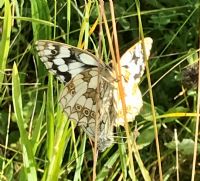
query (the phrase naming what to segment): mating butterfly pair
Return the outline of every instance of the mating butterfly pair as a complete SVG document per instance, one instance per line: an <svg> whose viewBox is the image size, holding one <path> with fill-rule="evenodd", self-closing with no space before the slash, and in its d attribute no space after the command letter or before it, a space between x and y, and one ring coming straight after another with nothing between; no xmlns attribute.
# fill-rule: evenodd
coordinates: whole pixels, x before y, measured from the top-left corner
<svg viewBox="0 0 200 181"><path fill-rule="evenodd" d="M88 52L66 44L45 40L40 40L36 42L36 48L41 59L47 69L54 74L61 82L65 83L65 88L61 94L60 101L64 111L67 115L69 119L75 121L77 125L81 127L93 141L95 138L96 123L97 125L97 141L99 151L103 151L114 142L113 135L113 127L117 125L124 125L124 121L122 109L122 105L118 90L118 85L114 70L104 64L99 62L97 57ZM127 112L126 116L129 121L133 121L138 114L143 104L142 97L138 84L142 75L143 75L145 67L144 58L144 52L142 48L142 42L139 41L122 55L120 62L121 66L122 81L124 89ZM153 42L151 38L145 38L144 43L145 51L148 59L150 54L150 50Z"/></svg>

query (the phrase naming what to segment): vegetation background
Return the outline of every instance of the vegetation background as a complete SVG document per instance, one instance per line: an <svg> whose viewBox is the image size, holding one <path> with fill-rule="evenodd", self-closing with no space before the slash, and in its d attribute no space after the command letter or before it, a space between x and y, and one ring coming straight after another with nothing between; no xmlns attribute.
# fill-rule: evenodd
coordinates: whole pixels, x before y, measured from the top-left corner
<svg viewBox="0 0 200 181"><path fill-rule="evenodd" d="M143 94L144 106L140 114L133 123L129 124L131 134L137 134L136 140L138 152L132 151L134 167L130 166L126 135L124 128L115 130L116 143L104 152L99 154L95 169L93 165L93 155L91 143L83 131L67 121L59 105L57 104L60 92L63 87L57 80L47 73L46 69L37 56L34 45L35 41L41 39L54 40L81 47L82 43L93 52L97 52L99 43L99 32L103 33L102 48L105 62L110 62L110 53L108 43L108 37L103 23L103 31L99 28L97 20L99 20L99 1L72 1L68 0L52 1L41 0L29 1L13 1L5 0L0 2L0 92L0 155L1 180L95 180L131 180L135 178L141 180L200 180L200 171L199 159L196 160L196 168L194 167L196 155L194 149L199 151L198 128L198 118L196 114L198 107L197 91L191 85L184 93L179 95L184 89L184 79L182 79L182 71L187 70L185 66L198 60L199 44L199 27L200 2L196 0L183 0L169 1L161 0L125 1L115 0L113 10L110 5L111 1L104 1L104 8L111 35L114 33L111 18L111 13L114 9L119 46L122 53L140 39L143 31L145 37L151 37L154 41L149 62L150 76L152 87L154 105L153 109L156 114L157 127L153 126L153 121L149 93L146 73L143 77L140 87ZM158 129L158 137L153 133ZM156 137L159 141L159 145L155 141ZM198 73L193 79L197 79ZM160 156L158 152L158 146L160 150ZM141 17L142 23L138 21Z"/></svg>

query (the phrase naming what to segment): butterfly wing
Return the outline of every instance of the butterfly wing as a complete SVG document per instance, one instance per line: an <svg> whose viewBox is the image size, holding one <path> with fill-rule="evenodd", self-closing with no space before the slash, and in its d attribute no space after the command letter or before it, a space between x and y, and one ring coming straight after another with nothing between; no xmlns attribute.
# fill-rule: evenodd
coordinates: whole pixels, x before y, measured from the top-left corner
<svg viewBox="0 0 200 181"><path fill-rule="evenodd" d="M41 59L44 64L49 71L56 75L56 76L61 82L66 83L65 87L61 95L60 102L62 107L64 111L67 115L69 119L75 121L77 125L81 127L92 140L95 138L96 124L98 124L97 131L98 149L101 151L105 150L108 147L113 143L113 121L115 116L114 111L112 98L113 94L113 87L109 82L109 78L113 79L110 70L108 70L104 64L100 64L95 56L90 53L74 47L64 44L56 42L45 40L39 40L36 44L36 48ZM98 113L98 117L97 118L96 113Z"/></svg>
<svg viewBox="0 0 200 181"><path fill-rule="evenodd" d="M144 51L142 47L142 41L140 41L137 43L125 52L122 56L120 62L121 66L122 80L124 89L126 105L127 114L126 116L128 121L132 121L134 120L136 115L138 115L143 104L142 97L138 84L144 72L145 68L144 55ZM116 117L115 124L118 125L123 125L124 127L124 118L122 110L122 105L121 100L119 94L119 90L115 89L117 90L114 90L114 103L117 114L117 119ZM153 41L151 38L147 37L148 38L144 38L144 43L145 51L147 59L149 58L152 45Z"/></svg>
<svg viewBox="0 0 200 181"><path fill-rule="evenodd" d="M97 58L92 54L83 50L77 48L69 45L57 42L46 40L40 40L36 42L36 47L39 56L42 61L47 69L55 75L60 81L65 83L70 81L72 77L76 76L76 75L85 70L94 67L102 66L98 62Z"/></svg>
<svg viewBox="0 0 200 181"><path fill-rule="evenodd" d="M98 142L98 147L101 152L108 147L113 143L113 121L115 115L113 111L112 101L113 89L109 83L100 75L98 75L98 68L92 68L82 72L77 75L68 83L66 85L61 95L60 102L62 106L64 111L67 115L69 120L74 120L78 126L80 126L94 142L95 138L96 124L98 124L97 132ZM96 113L98 113L98 118L96 114Z"/></svg>
<svg viewBox="0 0 200 181"><path fill-rule="evenodd" d="M122 70L122 74L124 78L128 81L130 81L131 78L134 82L139 83L142 76L144 72L145 68L144 56L144 52L142 46L142 41L140 41L134 45L125 52L122 56L120 62ZM148 59L150 55L150 51L152 46L153 40L149 37L145 38L144 39L144 43L145 51L147 59Z"/></svg>

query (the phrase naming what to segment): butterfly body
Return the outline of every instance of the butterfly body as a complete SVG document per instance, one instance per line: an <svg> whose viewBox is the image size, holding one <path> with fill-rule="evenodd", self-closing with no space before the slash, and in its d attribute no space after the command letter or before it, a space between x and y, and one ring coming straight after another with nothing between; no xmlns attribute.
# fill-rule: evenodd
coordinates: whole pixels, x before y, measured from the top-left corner
<svg viewBox="0 0 200 181"><path fill-rule="evenodd" d="M49 71L56 75L56 76L61 82L65 83L65 88L61 94L60 101L63 110L67 115L69 119L75 121L77 125L83 129L92 140L95 140L95 135L97 135L98 150L103 151L113 143L113 129L114 125L124 125L124 118L122 112L122 106L117 83L114 70L112 70L103 63L100 63L96 57L92 54L83 50L64 44L46 40L39 40L36 44L36 48L41 59L44 64ZM141 77L144 71L144 62L143 51L141 47L141 42L139 42L130 49L122 56L121 61L122 82L124 88L128 122L129 121L133 121L140 110L142 106L142 97L138 85ZM144 38L145 43L147 56L149 56L152 42L151 38Z"/></svg>

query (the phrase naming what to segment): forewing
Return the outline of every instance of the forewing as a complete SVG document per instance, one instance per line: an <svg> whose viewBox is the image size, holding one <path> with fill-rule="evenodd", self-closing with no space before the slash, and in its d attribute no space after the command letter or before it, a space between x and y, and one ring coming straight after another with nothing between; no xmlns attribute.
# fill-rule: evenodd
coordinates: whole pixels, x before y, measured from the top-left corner
<svg viewBox="0 0 200 181"><path fill-rule="evenodd" d="M94 67L101 66L98 62L97 58L92 54L88 52L69 45L47 40L40 40L36 42L36 47L39 56L47 69L55 75L62 82L68 82L75 76L81 72L87 69Z"/></svg>
<svg viewBox="0 0 200 181"><path fill-rule="evenodd" d="M134 45L125 52L122 56L120 62L122 69L122 74L127 81L129 81L129 79L133 79L136 83L139 83L140 79L142 76L144 72L145 68L144 55L144 51L142 47L142 41L140 41ZM150 55L150 51L152 46L153 40L149 37L145 38L144 39L144 43L145 51L147 59L148 59Z"/></svg>

